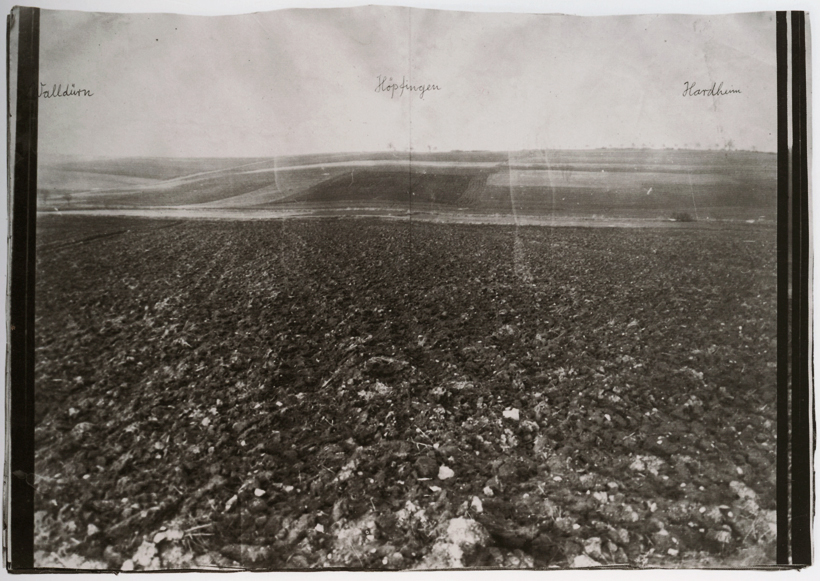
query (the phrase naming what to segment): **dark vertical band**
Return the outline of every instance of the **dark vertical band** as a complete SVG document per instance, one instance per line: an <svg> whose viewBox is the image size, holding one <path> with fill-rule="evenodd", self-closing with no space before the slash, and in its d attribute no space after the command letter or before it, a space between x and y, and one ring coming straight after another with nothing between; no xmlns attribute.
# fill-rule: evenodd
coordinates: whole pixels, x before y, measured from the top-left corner
<svg viewBox="0 0 820 581"><path fill-rule="evenodd" d="M785 11L778 11L776 16L777 90L777 136L778 140L777 167L777 358L777 461L776 471L777 545L776 559L778 564L789 564L789 430L788 375L789 352L788 348L789 314L789 271L788 267L789 251L789 164L788 121L788 65L787 16Z"/></svg>
<svg viewBox="0 0 820 581"><path fill-rule="evenodd" d="M799 11L791 12L792 36L792 210L793 214L792 227L793 262L792 267L792 491L791 499L792 515L792 565L811 565L811 516L812 504L811 481L811 448L809 396L808 319L808 267L809 255L808 240L809 234L807 144L807 113L805 39L805 14Z"/></svg>
<svg viewBox="0 0 820 581"><path fill-rule="evenodd" d="M9 346L10 411L9 415L11 444L10 487L10 524L9 569L18 571L33 568L34 510L34 327L35 239L37 168L39 53L39 9L21 7L15 12L18 18L17 79L15 141L13 145L13 197L10 211L11 253L10 261Z"/></svg>

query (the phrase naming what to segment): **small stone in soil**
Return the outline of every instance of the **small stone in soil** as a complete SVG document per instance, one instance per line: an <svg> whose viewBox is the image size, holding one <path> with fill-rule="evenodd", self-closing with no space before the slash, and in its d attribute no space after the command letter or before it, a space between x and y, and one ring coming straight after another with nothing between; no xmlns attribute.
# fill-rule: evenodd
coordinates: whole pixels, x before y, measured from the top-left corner
<svg viewBox="0 0 820 581"><path fill-rule="evenodd" d="M143 541L133 557L133 562L141 567L146 568L150 566L153 559L157 554L157 550L155 545L148 541Z"/></svg>
<svg viewBox="0 0 820 581"><path fill-rule="evenodd" d="M483 513L483 505L480 499L476 496L474 496L471 501L470 507L474 510L479 513Z"/></svg>
<svg viewBox="0 0 820 581"><path fill-rule="evenodd" d="M503 417L511 419L518 422L520 416L519 414L519 410L515 408L507 409L502 412Z"/></svg>
<svg viewBox="0 0 820 581"><path fill-rule="evenodd" d="M579 555L574 558L572 566L576 568L594 567L602 565L598 562L591 558L586 555Z"/></svg>
<svg viewBox="0 0 820 581"><path fill-rule="evenodd" d="M454 477L455 475L454 471L445 465L440 465L438 473L438 478L441 480L445 480Z"/></svg>

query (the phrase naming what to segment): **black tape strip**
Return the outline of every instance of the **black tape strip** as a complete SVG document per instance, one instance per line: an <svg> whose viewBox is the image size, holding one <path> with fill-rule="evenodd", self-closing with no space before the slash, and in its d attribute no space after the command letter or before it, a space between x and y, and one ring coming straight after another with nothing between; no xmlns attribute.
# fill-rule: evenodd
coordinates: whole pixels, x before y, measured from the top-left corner
<svg viewBox="0 0 820 581"><path fill-rule="evenodd" d="M37 168L39 53L39 9L22 7L18 9L19 24L15 141L13 145L14 186L10 220L11 231L9 336L10 409L11 460L10 481L10 523L9 570L19 572L33 567L34 509L34 322L35 244Z"/></svg>
<svg viewBox="0 0 820 581"><path fill-rule="evenodd" d="M788 348L789 328L789 221L789 153L788 130L788 66L787 15L785 11L779 11L776 16L777 78L777 125L778 129L777 202L777 334L777 462L776 470L777 542L776 560L778 564L789 564L789 429L788 378L789 352Z"/></svg>
<svg viewBox="0 0 820 581"><path fill-rule="evenodd" d="M805 14L799 11L791 12L792 36L792 239L793 248L792 279L792 485L791 493L792 523L791 537L792 565L811 565L811 518L812 502L811 479L811 451L809 381L809 343L808 328L809 306L808 285L809 263L808 163L807 154L807 114L805 36Z"/></svg>

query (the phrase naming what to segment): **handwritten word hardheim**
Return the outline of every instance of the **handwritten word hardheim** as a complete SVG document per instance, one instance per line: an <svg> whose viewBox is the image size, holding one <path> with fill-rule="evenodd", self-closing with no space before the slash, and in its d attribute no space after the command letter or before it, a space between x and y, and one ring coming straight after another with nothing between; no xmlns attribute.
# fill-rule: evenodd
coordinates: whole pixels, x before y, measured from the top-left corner
<svg viewBox="0 0 820 581"><path fill-rule="evenodd" d="M418 92L420 99L423 99L426 91L438 91L442 88L435 84L419 85L412 85L407 82L403 76L400 84L394 82L392 77L377 75L378 83L375 92L391 93L390 94L392 100L398 90L400 98L404 94L405 90L409 92Z"/></svg>
<svg viewBox="0 0 820 581"><path fill-rule="evenodd" d="M708 89L695 89L696 82L684 82L685 88L683 94L684 97L689 96L721 96L731 94L739 94L742 92L736 89L722 90L723 82L716 88L717 83L715 83Z"/></svg>
<svg viewBox="0 0 820 581"><path fill-rule="evenodd" d="M64 90L61 84L57 85L53 85L51 91L45 90L44 91L45 83L40 83L40 88L39 97L48 98L78 96L84 96L88 97L93 96L92 92L86 89L77 89L73 83L69 87L68 84Z"/></svg>

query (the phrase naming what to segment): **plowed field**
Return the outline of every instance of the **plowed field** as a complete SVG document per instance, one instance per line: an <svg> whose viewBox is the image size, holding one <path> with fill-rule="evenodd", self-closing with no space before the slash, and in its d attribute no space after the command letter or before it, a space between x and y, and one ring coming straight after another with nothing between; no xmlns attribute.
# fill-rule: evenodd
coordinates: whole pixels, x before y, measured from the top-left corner
<svg viewBox="0 0 820 581"><path fill-rule="evenodd" d="M47 216L38 223L37 320L37 557L40 564L137 569L223 567L273 568L564 567L603 564L681 566L772 563L775 459L775 230L746 223L721 229L596 229L437 224L351 219L220 222Z"/></svg>

